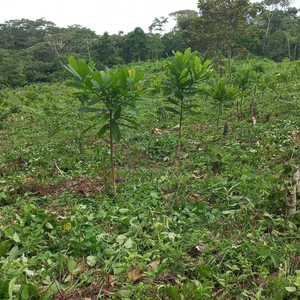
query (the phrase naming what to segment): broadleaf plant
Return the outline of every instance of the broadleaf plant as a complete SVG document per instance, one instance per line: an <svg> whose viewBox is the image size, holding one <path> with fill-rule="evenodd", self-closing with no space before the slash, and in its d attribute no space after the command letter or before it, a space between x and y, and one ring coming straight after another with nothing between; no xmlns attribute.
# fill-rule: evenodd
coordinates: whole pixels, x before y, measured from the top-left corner
<svg viewBox="0 0 300 300"><path fill-rule="evenodd" d="M225 79L221 78L220 80L211 80L210 84L211 85L206 88L206 92L212 99L214 103L218 106L218 110L217 123L216 125L217 129L216 134L218 134L220 116L222 111L222 107L229 103L233 100L240 95L241 91L237 88L232 85L229 85Z"/></svg>
<svg viewBox="0 0 300 300"><path fill-rule="evenodd" d="M211 75L209 64L209 61L205 61L202 65L197 51L191 52L191 48L187 48L185 52L183 53L177 51L172 59L166 63L168 79L164 83L164 92L167 104L172 106L167 106L166 109L172 112L179 114L179 125L178 148L178 157L180 157L181 141L182 132L183 112L186 110L191 110L196 106L191 102L194 100L190 98L199 91L198 83L206 81Z"/></svg>
<svg viewBox="0 0 300 300"><path fill-rule="evenodd" d="M99 138L109 131L110 151L112 175L113 195L116 196L116 178L114 164L114 154L113 141L118 143L122 137L121 127L126 126L134 129L138 129L138 124L133 120L132 115L136 113L135 102L141 94L143 90L142 80L144 76L144 72L138 72L134 69L129 69L122 68L115 70L101 71L95 70L93 61L87 64L82 61L76 61L72 55L69 59L69 65L65 67L73 74L73 81L66 84L81 89L90 94L91 101L86 104L88 105L83 107L78 111L83 112L93 112L97 114L93 117L96 124L100 121L101 126L97 134ZM89 129L93 128L94 126L89 127ZM97 104L97 107L92 107Z"/></svg>

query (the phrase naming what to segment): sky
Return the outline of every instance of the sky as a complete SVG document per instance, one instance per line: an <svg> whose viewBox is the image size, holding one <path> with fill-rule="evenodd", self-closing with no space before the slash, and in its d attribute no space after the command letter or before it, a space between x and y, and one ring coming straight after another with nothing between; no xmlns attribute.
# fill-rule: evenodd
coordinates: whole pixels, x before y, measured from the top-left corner
<svg viewBox="0 0 300 300"><path fill-rule="evenodd" d="M65 27L77 24L90 29L101 35L106 31L110 34L117 34L122 30L125 34L132 31L137 27L141 27L145 32L149 32L148 28L152 23L155 18L166 17L171 13L180 10L189 9L197 11L197 6L198 0L103 0L87 0L83 1L69 0L50 0L46 1L38 0L1 0L0 19L0 23L11 20L19 19L23 18L33 20L44 18L48 21L52 21L59 27ZM300 0L293 0L293 7L300 8ZM171 17L166 29L172 28L175 24Z"/></svg>
<svg viewBox="0 0 300 300"><path fill-rule="evenodd" d="M197 0L103 0L87 0L83 1L69 0L50 0L46 1L38 0L0 0L1 4L0 15L0 23L4 23L5 21L25 18L26 19L35 20L41 18L54 22L59 27L66 27L71 25L78 24L90 29L101 35L106 31L110 34L116 34L120 31L124 31L125 34L133 30L137 27L141 27L145 32L149 32L148 28L152 23L155 18L166 17L171 13L175 11L187 9L197 10ZM170 28L175 25L168 24Z"/></svg>

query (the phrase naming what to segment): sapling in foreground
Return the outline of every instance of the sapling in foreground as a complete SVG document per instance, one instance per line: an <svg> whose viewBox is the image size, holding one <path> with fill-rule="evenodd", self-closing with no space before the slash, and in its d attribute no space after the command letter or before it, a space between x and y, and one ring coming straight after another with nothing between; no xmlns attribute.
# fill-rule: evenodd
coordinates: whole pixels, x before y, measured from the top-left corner
<svg viewBox="0 0 300 300"><path fill-rule="evenodd" d="M175 113L179 114L179 125L178 148L178 157L180 157L181 141L182 132L183 112L186 110L190 110L196 106L192 101L191 97L199 91L198 83L205 81L209 78L211 74L209 66L210 62L206 60L202 66L197 50L192 53L190 47L183 53L177 51L169 62L167 62L167 72L168 78L165 82L164 87L165 96L167 97L165 101L173 106L166 107L166 109Z"/></svg>
<svg viewBox="0 0 300 300"><path fill-rule="evenodd" d="M93 112L97 114L94 117L95 125L86 129L88 130L100 123L100 128L97 134L100 139L107 131L109 134L110 152L112 175L113 195L116 196L116 180L114 164L114 154L113 141L119 142L122 136L121 126L125 126L131 128L137 129L138 125L131 116L136 113L135 102L141 94L143 89L141 81L144 76L143 72L137 73L133 68L129 70L122 68L105 72L96 70L92 61L88 64L81 61L76 61L72 55L69 59L69 64L66 68L73 74L73 81L68 83L68 85L81 89L90 94L91 100L87 104L78 111L83 112Z"/></svg>

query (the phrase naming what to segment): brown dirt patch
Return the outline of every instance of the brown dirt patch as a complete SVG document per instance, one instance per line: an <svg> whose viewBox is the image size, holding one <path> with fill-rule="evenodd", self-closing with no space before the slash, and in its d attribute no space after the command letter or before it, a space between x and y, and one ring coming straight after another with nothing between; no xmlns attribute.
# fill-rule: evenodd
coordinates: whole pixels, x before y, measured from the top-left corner
<svg viewBox="0 0 300 300"><path fill-rule="evenodd" d="M39 182L33 177L28 177L22 185L18 190L18 194L22 194L26 192L29 192L38 197L49 195L54 198L60 195L64 192L66 192L84 197L88 197L94 194L101 193L103 189L103 180L99 177L88 177L84 175L79 176L74 178L70 178L65 180L57 185L51 184L46 184Z"/></svg>

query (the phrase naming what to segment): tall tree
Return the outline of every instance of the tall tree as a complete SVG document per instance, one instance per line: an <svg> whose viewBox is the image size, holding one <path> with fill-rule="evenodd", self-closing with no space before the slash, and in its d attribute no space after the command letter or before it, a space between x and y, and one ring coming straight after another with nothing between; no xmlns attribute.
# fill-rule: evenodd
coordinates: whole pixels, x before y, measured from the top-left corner
<svg viewBox="0 0 300 300"><path fill-rule="evenodd" d="M96 63L96 67L99 68L111 67L117 63L117 49L114 41L108 33L109 32L105 32L97 41L95 46L94 47L93 55Z"/></svg>
<svg viewBox="0 0 300 300"><path fill-rule="evenodd" d="M199 18L193 22L199 30L194 32L193 37L205 43L210 45L216 50L220 50L220 48L224 48L227 52L230 82L232 78L231 66L232 48L237 39L248 34L248 30L249 24L259 12L260 8L259 4L253 4L248 0L198 0L198 6L200 14Z"/></svg>
<svg viewBox="0 0 300 300"><path fill-rule="evenodd" d="M130 32L127 36L125 43L126 43L126 50L127 61L129 62L134 60L137 61L145 60L147 58L148 50L148 42L146 33L144 32L142 28L138 27L136 27L133 32Z"/></svg>
<svg viewBox="0 0 300 300"><path fill-rule="evenodd" d="M266 36L268 36L270 29L271 22L275 15L277 11L281 8L287 8L290 4L291 1L289 0L264 0L263 3L269 8L265 10L264 13L267 19L267 25L266 32Z"/></svg>
<svg viewBox="0 0 300 300"><path fill-rule="evenodd" d="M161 36L164 31L164 27L168 22L168 18L166 18L162 16L163 17L157 18L155 18L151 25L149 27L149 32L153 34L155 34Z"/></svg>

